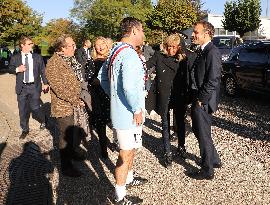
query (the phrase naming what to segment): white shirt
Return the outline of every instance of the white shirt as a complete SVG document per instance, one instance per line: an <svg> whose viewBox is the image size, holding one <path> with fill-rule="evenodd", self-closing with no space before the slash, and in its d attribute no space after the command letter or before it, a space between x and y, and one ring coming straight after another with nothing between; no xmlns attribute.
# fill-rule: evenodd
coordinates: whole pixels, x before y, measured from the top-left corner
<svg viewBox="0 0 270 205"><path fill-rule="evenodd" d="M203 51L206 46L208 46L206 45L212 41L209 41L205 43L201 46L201 50Z"/></svg>
<svg viewBox="0 0 270 205"><path fill-rule="evenodd" d="M31 53L26 54L28 55L29 72L29 83L33 83L34 82L34 78L33 65L33 58ZM22 57L22 64L25 65L25 60L26 56L24 55L27 55L22 52L21 53ZM24 79L25 77L25 72L24 74ZM24 81L25 83L25 80Z"/></svg>
<svg viewBox="0 0 270 205"><path fill-rule="evenodd" d="M90 59L90 53L88 48L84 48L85 51L87 56L87 59Z"/></svg>

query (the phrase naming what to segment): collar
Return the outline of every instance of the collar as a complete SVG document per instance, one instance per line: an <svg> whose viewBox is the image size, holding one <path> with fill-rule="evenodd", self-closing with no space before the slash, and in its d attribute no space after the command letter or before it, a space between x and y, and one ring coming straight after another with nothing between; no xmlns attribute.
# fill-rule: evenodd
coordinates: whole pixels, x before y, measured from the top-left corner
<svg viewBox="0 0 270 205"><path fill-rule="evenodd" d="M208 44L209 42L210 44L211 40L205 43L201 46L201 50L203 51L204 49Z"/></svg>
<svg viewBox="0 0 270 205"><path fill-rule="evenodd" d="M27 53L25 53L21 52L22 57L23 56L28 55L29 56L33 54L31 52Z"/></svg>

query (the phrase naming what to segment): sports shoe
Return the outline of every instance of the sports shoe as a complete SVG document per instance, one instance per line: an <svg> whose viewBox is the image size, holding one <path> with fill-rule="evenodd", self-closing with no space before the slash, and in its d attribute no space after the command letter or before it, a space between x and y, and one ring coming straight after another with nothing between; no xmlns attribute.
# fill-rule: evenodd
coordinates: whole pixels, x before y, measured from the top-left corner
<svg viewBox="0 0 270 205"><path fill-rule="evenodd" d="M140 204L144 201L138 197L126 196L121 200L119 201L115 201L115 203L113 204L118 205L135 205Z"/></svg>
<svg viewBox="0 0 270 205"><path fill-rule="evenodd" d="M135 186L139 186L144 184L148 182L148 180L144 178L140 177L134 177L133 181L127 184L126 185L127 190L128 189Z"/></svg>

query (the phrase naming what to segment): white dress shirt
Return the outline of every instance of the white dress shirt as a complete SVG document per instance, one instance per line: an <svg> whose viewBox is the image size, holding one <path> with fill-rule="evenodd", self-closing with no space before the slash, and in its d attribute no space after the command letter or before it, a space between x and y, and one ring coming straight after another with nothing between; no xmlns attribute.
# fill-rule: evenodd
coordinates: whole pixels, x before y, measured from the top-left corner
<svg viewBox="0 0 270 205"><path fill-rule="evenodd" d="M33 58L31 53L26 54L28 55L29 72L29 83L33 83L34 82L34 78L33 65ZM22 51L21 53L22 57L22 64L25 65L25 63L26 53L25 55ZM25 75L24 78L25 79ZM25 80L23 81L25 82Z"/></svg>

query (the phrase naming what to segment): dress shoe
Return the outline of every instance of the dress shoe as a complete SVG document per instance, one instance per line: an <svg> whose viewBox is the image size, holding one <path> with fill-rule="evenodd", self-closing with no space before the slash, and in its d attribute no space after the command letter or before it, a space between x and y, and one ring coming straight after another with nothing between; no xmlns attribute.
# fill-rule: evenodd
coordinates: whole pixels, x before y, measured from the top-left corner
<svg viewBox="0 0 270 205"><path fill-rule="evenodd" d="M223 166L222 163L222 162L218 163L214 163L213 165L213 168L221 168ZM203 166L202 165L201 161L197 163L199 166Z"/></svg>
<svg viewBox="0 0 270 205"><path fill-rule="evenodd" d="M222 163L220 162L221 163L217 163L213 164L213 168L221 168L222 167Z"/></svg>
<svg viewBox="0 0 270 205"><path fill-rule="evenodd" d="M184 146L182 147L183 146L179 146L177 150L177 155L181 157L182 159L186 159L187 158L187 154L186 150Z"/></svg>
<svg viewBox="0 0 270 205"><path fill-rule="evenodd" d="M176 133L173 133L173 134L169 136L169 138L170 142L174 142L177 141L178 137L177 138Z"/></svg>
<svg viewBox="0 0 270 205"><path fill-rule="evenodd" d="M76 178L82 176L82 172L77 169L73 167L72 167L62 170L62 174L65 176Z"/></svg>
<svg viewBox="0 0 270 205"><path fill-rule="evenodd" d="M46 123L41 123L40 126L40 130L44 130L46 127Z"/></svg>
<svg viewBox="0 0 270 205"><path fill-rule="evenodd" d="M134 177L133 181L127 184L126 185L127 190L128 189L135 186L139 186L143 185L148 182L148 180L144 178L140 177Z"/></svg>
<svg viewBox="0 0 270 205"><path fill-rule="evenodd" d="M117 205L137 205L142 203L143 201L144 200L138 197L126 196L122 199L123 200L117 201L115 200L114 204Z"/></svg>
<svg viewBox="0 0 270 205"><path fill-rule="evenodd" d="M164 163L166 168L171 168L172 166L172 155L170 152L169 154L165 154L164 159L165 157L165 159Z"/></svg>
<svg viewBox="0 0 270 205"><path fill-rule="evenodd" d="M205 172L207 171L200 169L202 170L200 170L196 172L190 173L187 175L191 178L198 180L205 180L203 179L208 180L212 180L214 177L214 173Z"/></svg>
<svg viewBox="0 0 270 205"><path fill-rule="evenodd" d="M19 139L25 139L26 137L29 133L29 131L22 131L21 135L20 135Z"/></svg>

